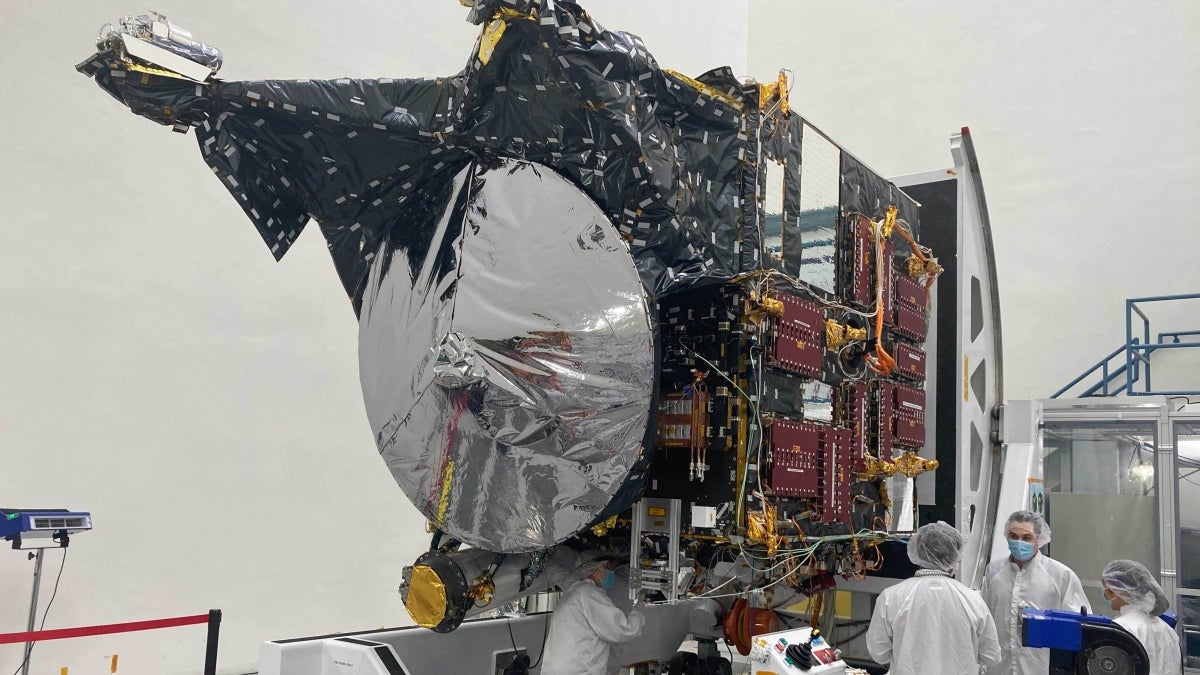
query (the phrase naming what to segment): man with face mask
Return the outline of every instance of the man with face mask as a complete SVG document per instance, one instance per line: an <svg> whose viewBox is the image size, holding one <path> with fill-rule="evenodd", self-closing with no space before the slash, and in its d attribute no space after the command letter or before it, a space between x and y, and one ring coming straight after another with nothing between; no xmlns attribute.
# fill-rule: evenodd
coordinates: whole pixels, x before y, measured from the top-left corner
<svg viewBox="0 0 1200 675"><path fill-rule="evenodd" d="M1021 608L1050 609L1078 612L1091 610L1078 577L1070 568L1040 553L1038 549L1049 543L1051 536L1049 527L1041 516L1025 510L1012 513L1006 523L1005 530L1010 556L990 562L986 572L981 592L994 618L1002 652L1002 662L988 667L987 675L1043 675L1049 671L1049 650L1022 647Z"/></svg>
<svg viewBox="0 0 1200 675"><path fill-rule="evenodd" d="M607 592L615 583L615 558L600 556L586 561L576 570L583 578L569 587L563 595L551 617L544 659L540 672L544 675L606 675L610 672L609 661L613 645L630 641L640 634L645 622L643 614L635 608L627 615L613 603Z"/></svg>

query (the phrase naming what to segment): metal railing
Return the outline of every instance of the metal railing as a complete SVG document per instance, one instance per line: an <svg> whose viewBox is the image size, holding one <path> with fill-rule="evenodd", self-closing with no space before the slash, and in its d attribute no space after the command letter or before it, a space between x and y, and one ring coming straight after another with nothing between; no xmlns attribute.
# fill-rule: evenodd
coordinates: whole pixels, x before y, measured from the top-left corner
<svg viewBox="0 0 1200 675"><path fill-rule="evenodd" d="M1163 331L1156 334L1156 341L1151 342L1150 319L1139 305L1146 304L1200 299L1200 293L1173 295L1126 299L1126 339L1124 343L1055 393L1049 398L1058 398L1085 380L1099 374L1099 378L1074 397L1114 396L1122 394L1130 396L1159 395L1199 395L1200 390L1155 390L1152 385L1151 372L1151 356L1154 352L1165 349L1200 348L1200 339L1183 340L1182 338L1200 338L1200 330ZM1140 335L1135 336L1135 313L1140 320Z"/></svg>

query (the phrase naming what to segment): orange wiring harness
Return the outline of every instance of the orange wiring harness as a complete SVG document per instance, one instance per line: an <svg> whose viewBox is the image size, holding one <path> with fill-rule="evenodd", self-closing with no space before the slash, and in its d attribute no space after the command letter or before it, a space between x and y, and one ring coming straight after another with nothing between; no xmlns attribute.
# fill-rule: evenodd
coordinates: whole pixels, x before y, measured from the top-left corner
<svg viewBox="0 0 1200 675"><path fill-rule="evenodd" d="M871 231L874 236L876 256L875 265L876 290L875 335L875 357L867 360L870 367L876 374L883 376L889 375L895 367L895 360L883 346L881 339L883 328L885 307L883 301L886 285L890 283L890 279L884 279L884 266L883 262L884 248L883 243L895 226L897 211L896 207L889 205L883 223L878 223L869 219Z"/></svg>
<svg viewBox="0 0 1200 675"><path fill-rule="evenodd" d="M925 303L928 307L929 295L933 283L943 270L935 258L927 255L925 251L916 241L907 225L897 219L898 209L894 206L888 206L882 222L873 221L861 214L857 215L869 224L875 243L876 308L875 315L875 357L868 359L868 364L875 373L884 376L890 375L895 366L895 360L882 345L881 339L884 321L884 309L883 302L884 292L891 280L884 278L883 269L884 243L894 230L908 243L916 262L910 258L909 275L917 280L924 276Z"/></svg>

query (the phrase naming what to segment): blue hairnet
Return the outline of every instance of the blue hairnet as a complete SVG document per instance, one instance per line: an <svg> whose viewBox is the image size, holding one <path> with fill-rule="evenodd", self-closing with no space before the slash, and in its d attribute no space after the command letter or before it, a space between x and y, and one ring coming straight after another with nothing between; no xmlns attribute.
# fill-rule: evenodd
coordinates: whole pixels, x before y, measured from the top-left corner
<svg viewBox="0 0 1200 675"><path fill-rule="evenodd" d="M949 570L955 567L959 561L961 549L966 538L955 528L941 521L920 527L910 538L907 549L909 558L916 566L928 569L941 570Z"/></svg>

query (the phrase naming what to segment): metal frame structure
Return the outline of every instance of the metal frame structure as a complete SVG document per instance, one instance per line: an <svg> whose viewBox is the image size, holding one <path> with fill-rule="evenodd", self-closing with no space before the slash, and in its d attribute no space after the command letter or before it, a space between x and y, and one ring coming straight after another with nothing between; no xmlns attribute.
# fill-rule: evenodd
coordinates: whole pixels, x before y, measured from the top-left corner
<svg viewBox="0 0 1200 675"><path fill-rule="evenodd" d="M1163 349L1200 348L1200 330L1187 330L1158 332L1156 342L1151 342L1150 319L1138 304L1142 304L1200 299L1200 293L1132 298L1126 299L1126 342L1051 396L1058 398L1096 372L1100 370L1100 380L1083 391L1077 397L1112 396L1123 394L1131 396L1174 395L1187 396L1200 394L1200 389L1186 390L1153 390L1151 379L1151 357L1154 352ZM1141 336L1134 337L1134 313L1141 319ZM1124 364L1112 362L1123 354ZM1144 381L1144 386L1138 391L1134 385ZM1124 376L1125 381L1117 387L1116 381ZM1180 341L1183 337L1198 338L1190 341ZM1141 377L1144 365L1145 379Z"/></svg>
<svg viewBox="0 0 1200 675"><path fill-rule="evenodd" d="M1173 514L1180 514L1180 482L1183 478L1180 473L1179 451L1179 438L1185 425L1195 428L1200 428L1200 413L1168 413L1167 442L1171 451L1167 459L1171 473L1169 481L1173 490L1171 507ZM1172 598L1174 605L1173 609L1179 614L1180 620L1178 629L1186 650L1186 642L1188 635L1183 603L1186 598L1200 603L1200 588L1185 587L1186 580L1178 579L1178 570L1182 569L1182 530L1178 520L1161 523L1161 532L1168 533L1168 526L1174 529L1173 543L1176 556L1176 577L1170 580L1173 587L1168 590L1164 582L1164 588ZM1184 673L1200 673L1200 668L1188 667L1185 662ZM1160 458L1162 451L1162 441L1160 441ZM1165 576L1162 581L1167 582Z"/></svg>
<svg viewBox="0 0 1200 675"><path fill-rule="evenodd" d="M953 440L945 445L957 448L953 466L945 465L939 470L954 473L953 497L934 490L934 475L918 476L919 503L954 501L954 523L967 537L958 579L977 589L981 583L993 544L992 524L996 517L1000 490L1002 453L992 439L993 413L1004 400L1001 326L997 275L990 222L978 161L968 127L950 138L953 168L892 178L902 190L947 180L956 181L955 219L956 228L951 241L958 257L946 267L954 272L953 286L958 289L955 304L935 305L931 318L948 312L955 325L952 344L938 342L948 337L931 330L927 350L931 355L946 350L957 355L947 376L930 377L929 397L939 401L939 380L954 387L953 402L953 418L939 419L938 405L930 406L926 424L931 434L926 447L933 450L940 443L935 430L940 426L954 429Z"/></svg>
<svg viewBox="0 0 1200 675"><path fill-rule="evenodd" d="M1185 623L1181 609L1183 598L1200 599L1200 589L1184 588L1178 579L1181 563L1180 500L1178 442L1181 425L1200 426L1200 413L1172 412L1170 401L1164 395L1134 400L1103 400L1069 399L1043 400L1045 422L1108 422L1112 421L1153 423L1155 431L1155 460L1156 511L1158 524L1159 581L1163 589L1172 600L1172 609L1180 613L1179 632L1184 637ZM1184 673L1200 673L1200 669L1185 666Z"/></svg>
<svg viewBox="0 0 1200 675"><path fill-rule="evenodd" d="M673 604L679 600L680 543L682 503L680 499L644 498L634 505L629 564L629 596L631 600L642 598L647 590L662 592L668 603ZM641 544L643 535L648 534L668 535L669 556L667 567L661 570L643 569L641 563L643 553ZM666 512L666 516L653 516L651 509L661 509Z"/></svg>
<svg viewBox="0 0 1200 675"><path fill-rule="evenodd" d="M1159 525L1159 543L1158 550L1160 562L1159 577L1164 591L1171 597L1175 596L1177 569L1177 537L1162 534L1177 531L1175 483L1169 478L1173 475L1175 451L1171 429L1172 416L1167 399L1159 397L1134 401L1123 400L1097 401L1062 399L1044 402L1044 422L1146 422L1155 424L1155 476L1157 513Z"/></svg>

